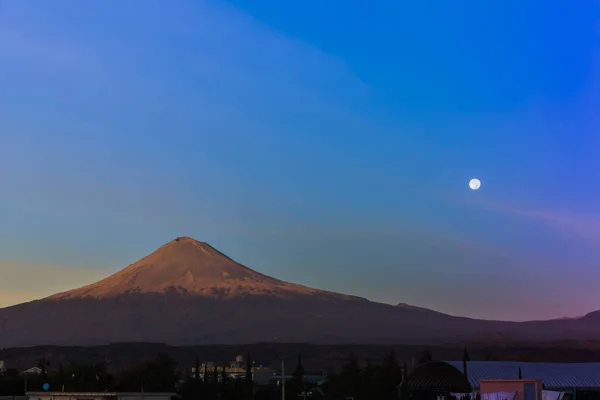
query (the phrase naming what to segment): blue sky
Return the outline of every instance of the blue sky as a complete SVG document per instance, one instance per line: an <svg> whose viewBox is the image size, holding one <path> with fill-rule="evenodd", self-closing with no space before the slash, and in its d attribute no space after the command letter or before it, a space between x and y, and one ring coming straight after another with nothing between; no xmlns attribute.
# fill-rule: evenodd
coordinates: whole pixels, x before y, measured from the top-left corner
<svg viewBox="0 0 600 400"><path fill-rule="evenodd" d="M354 294L389 303L406 302L460 315L518 320L580 314L600 308L600 293L596 289L600 256L600 115L600 6L596 1L510 0L502 2L398 1L355 2L205 1L115 1L93 2L32 0L27 2L0 2L0 272L0 306L27 300L98 279L123 267L177 236L188 235L209 243L255 270L297 283ZM482 190L470 192L467 183L474 175L482 180Z"/></svg>

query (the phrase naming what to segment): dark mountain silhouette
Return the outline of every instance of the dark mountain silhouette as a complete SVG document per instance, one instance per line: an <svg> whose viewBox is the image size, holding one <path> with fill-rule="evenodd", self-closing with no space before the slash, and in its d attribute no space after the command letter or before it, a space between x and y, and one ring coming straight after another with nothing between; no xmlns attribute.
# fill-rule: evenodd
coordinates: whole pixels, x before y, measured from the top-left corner
<svg viewBox="0 0 600 400"><path fill-rule="evenodd" d="M198 354L203 361L211 361L221 364L229 363L236 354L250 353L257 364L277 368L281 365L279 357L283 357L290 366L291 373L299 352L302 356L302 363L306 370L325 371L333 366L336 370L346 364L350 355L359 360L380 361L393 350L398 360L417 360L423 355L423 346L373 345L319 345L296 343L266 343L231 345L172 346L154 343L122 343L116 344L89 347L63 346L43 346L0 349L0 357L9 368L23 370L36 366L43 357L50 362L51 369L55 369L61 364L89 365L103 361L110 371L118 372L131 367L141 362L155 358L157 354L166 354L176 359L182 367L193 367ZM576 343L550 343L540 346L503 345L494 347L468 344L468 352L471 361L510 361L526 359L530 362L597 362L600 358L600 342L578 342ZM434 359L443 360L460 360L463 356L464 346L428 346Z"/></svg>
<svg viewBox="0 0 600 400"><path fill-rule="evenodd" d="M600 336L600 319L595 312L579 319L524 322L487 321L453 316L404 304L395 306L373 302L363 298L315 289L282 281L259 273L236 262L205 243L183 237L172 241L135 263L99 282L43 299L0 309L0 339L2 347L41 345L97 345L119 342L159 342L177 345L200 344L226 344L268 342L305 342L319 344L369 343L430 344L465 342L477 343L506 342L516 343L567 340L593 340Z"/></svg>

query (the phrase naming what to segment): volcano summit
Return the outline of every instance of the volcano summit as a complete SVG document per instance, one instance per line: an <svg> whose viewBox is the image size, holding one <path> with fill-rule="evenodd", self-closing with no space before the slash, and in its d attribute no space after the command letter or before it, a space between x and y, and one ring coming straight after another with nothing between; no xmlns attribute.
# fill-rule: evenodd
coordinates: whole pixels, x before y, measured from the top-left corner
<svg viewBox="0 0 600 400"><path fill-rule="evenodd" d="M373 302L363 298L311 288L282 281L259 273L233 260L206 243L187 237L181 237L171 241L135 263L96 283L39 300L0 309L0 342L3 347L42 345L99 345L118 342L158 342L176 345L207 344L235 344L261 342L306 342L318 344L368 343L395 344L441 344L447 342L484 341L531 342L566 340L589 340L600 336L600 320L593 314L577 319L526 322L522 323L479 320L453 316L404 304L396 306Z"/></svg>

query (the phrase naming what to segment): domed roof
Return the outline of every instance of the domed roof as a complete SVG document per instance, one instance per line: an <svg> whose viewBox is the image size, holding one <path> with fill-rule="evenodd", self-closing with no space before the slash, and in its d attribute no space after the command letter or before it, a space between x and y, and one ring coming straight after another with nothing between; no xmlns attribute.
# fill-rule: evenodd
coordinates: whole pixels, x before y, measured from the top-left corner
<svg viewBox="0 0 600 400"><path fill-rule="evenodd" d="M415 369L407 378L407 385L409 389L420 389L446 391L456 393L466 393L471 391L471 387L468 380L461 371L452 365L445 362L438 361L434 361L423 364Z"/></svg>

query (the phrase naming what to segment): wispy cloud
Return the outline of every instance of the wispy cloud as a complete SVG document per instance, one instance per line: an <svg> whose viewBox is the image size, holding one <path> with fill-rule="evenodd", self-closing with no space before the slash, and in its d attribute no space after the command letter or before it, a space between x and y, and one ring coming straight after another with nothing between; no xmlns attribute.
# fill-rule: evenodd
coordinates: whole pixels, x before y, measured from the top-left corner
<svg viewBox="0 0 600 400"><path fill-rule="evenodd" d="M568 211L537 208L514 204L509 202L502 202L486 200L476 200L471 199L464 200L467 204L471 204L487 210L499 212L514 216L519 217L538 222L566 234L595 243L600 243L600 215L594 214L579 214Z"/></svg>

